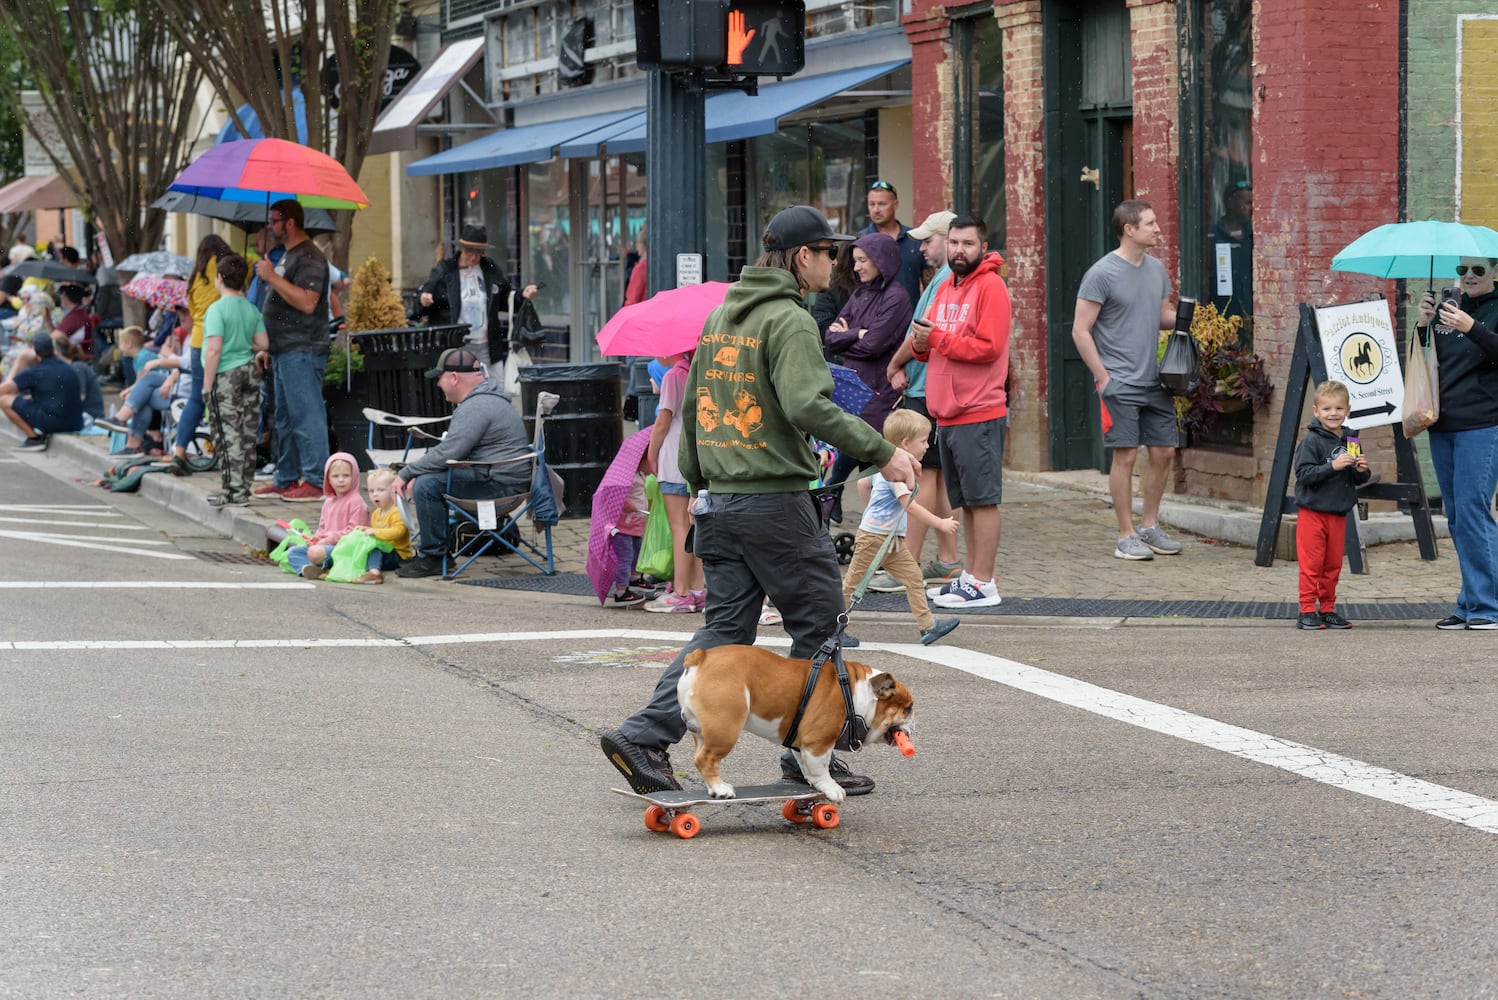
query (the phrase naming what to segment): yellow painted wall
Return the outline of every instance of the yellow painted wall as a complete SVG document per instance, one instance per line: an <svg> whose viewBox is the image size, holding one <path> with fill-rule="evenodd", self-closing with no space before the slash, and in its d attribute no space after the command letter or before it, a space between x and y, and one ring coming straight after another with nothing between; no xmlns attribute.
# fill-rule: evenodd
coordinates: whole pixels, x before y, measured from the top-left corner
<svg viewBox="0 0 1498 1000"><path fill-rule="evenodd" d="M1460 222L1498 228L1498 170L1494 169L1494 151L1498 149L1498 61L1493 58L1498 49L1498 18L1464 18L1461 23L1461 67L1459 101L1461 120L1461 185Z"/></svg>

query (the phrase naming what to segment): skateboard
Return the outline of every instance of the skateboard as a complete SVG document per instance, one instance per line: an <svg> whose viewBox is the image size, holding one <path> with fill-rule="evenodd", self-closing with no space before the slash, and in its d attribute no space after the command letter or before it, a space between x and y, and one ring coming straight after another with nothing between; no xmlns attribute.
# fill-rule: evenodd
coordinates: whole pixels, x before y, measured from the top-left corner
<svg viewBox="0 0 1498 1000"><path fill-rule="evenodd" d="M787 782L773 784L738 786L733 798L711 798L705 789L672 790L643 794L620 788L611 789L614 793L650 803L644 814L645 827L653 832L671 832L683 839L690 839L700 832L701 822L688 808L704 806L730 806L782 801L782 814L786 820L798 824L811 823L822 829L832 829L839 825L839 806L826 800L822 792L803 784Z"/></svg>

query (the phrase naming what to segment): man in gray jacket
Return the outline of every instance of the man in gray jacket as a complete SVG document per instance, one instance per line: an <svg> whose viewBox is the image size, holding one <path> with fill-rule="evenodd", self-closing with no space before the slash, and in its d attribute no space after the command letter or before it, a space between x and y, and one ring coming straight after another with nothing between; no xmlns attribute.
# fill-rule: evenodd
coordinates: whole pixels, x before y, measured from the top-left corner
<svg viewBox="0 0 1498 1000"><path fill-rule="evenodd" d="M449 428L442 441L399 471L397 489L401 496L413 499L421 530L417 557L400 565L398 575L404 578L439 576L448 542L448 523L443 494L466 499L496 499L527 491L530 479L529 445L523 423L507 395L494 380L486 378L474 353L464 349L446 349L425 377L437 380L438 386L455 409ZM504 463L490 466L448 468L447 461Z"/></svg>

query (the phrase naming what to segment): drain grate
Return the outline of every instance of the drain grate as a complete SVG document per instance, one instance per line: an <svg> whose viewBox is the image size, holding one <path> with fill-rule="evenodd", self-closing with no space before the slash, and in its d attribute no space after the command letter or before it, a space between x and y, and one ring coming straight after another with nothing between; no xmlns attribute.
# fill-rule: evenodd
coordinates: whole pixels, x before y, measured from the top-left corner
<svg viewBox="0 0 1498 1000"><path fill-rule="evenodd" d="M964 611L962 615L1020 616L1071 618L1148 618L1293 620L1299 611L1296 602L1069 598L1049 597L1027 598L1006 596L1001 606ZM458 580L463 585L593 597L592 586L585 575L572 573L548 577L539 575ZM1449 605L1430 602L1381 602L1339 603L1339 610L1352 621L1397 621L1437 619L1449 612ZM910 613L904 594L868 593L858 607L860 611Z"/></svg>
<svg viewBox="0 0 1498 1000"><path fill-rule="evenodd" d="M187 554L203 561L224 564L249 565L270 565L267 560L252 553L238 552L220 552L192 551Z"/></svg>

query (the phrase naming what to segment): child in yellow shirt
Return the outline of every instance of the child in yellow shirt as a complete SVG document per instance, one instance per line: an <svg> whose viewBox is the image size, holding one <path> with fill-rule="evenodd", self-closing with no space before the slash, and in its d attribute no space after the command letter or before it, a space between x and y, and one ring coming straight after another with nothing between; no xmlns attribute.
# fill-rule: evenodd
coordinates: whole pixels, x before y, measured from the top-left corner
<svg viewBox="0 0 1498 1000"><path fill-rule="evenodd" d="M398 476L389 468L378 468L369 473L366 481L373 508L370 525L361 529L381 541L391 543L393 551L374 550L369 554L366 572L358 579L361 584L379 584L383 582L383 571L397 569L401 561L414 557L410 533L396 504L396 496L393 486Z"/></svg>

